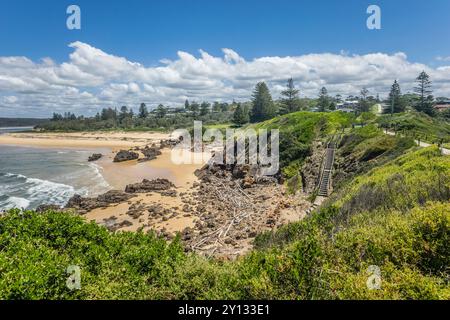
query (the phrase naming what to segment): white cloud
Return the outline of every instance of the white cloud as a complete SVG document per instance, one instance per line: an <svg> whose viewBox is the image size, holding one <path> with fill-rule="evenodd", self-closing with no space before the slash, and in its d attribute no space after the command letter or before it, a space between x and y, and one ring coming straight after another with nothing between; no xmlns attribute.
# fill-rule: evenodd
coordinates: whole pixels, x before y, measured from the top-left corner
<svg viewBox="0 0 450 320"><path fill-rule="evenodd" d="M326 86L331 94L356 95L364 85L374 94L385 95L394 79L398 79L404 92L411 91L416 77L423 70L429 73L433 81L436 95L450 95L450 66L430 67L424 64L411 62L405 54L400 52L395 54L375 53L363 55L351 55L343 51L339 54L328 53L281 57L276 56L262 57L247 61L232 49L223 49L223 56L215 57L200 49L198 56L187 52L179 51L175 60L162 59L157 67L146 67L139 63L130 61L125 58L112 55L83 42L75 42L69 45L73 50L66 62L59 64L47 57L36 63L25 57L0 57L0 91L5 93L0 102L0 112L7 112L9 116L26 113L45 116L54 111L69 111L77 113L92 112L104 106L119 106L125 104L135 108L143 101L152 106L161 103L180 106L186 98L193 100L218 100L225 101L249 99L254 85L259 81L266 81L271 89L275 98L277 98L287 79L293 77L303 96L316 96L320 87ZM7 98L16 97L15 102Z"/></svg>
<svg viewBox="0 0 450 320"><path fill-rule="evenodd" d="M446 57L439 56L437 57L436 58L437 61L449 62L450 60L450 56Z"/></svg>

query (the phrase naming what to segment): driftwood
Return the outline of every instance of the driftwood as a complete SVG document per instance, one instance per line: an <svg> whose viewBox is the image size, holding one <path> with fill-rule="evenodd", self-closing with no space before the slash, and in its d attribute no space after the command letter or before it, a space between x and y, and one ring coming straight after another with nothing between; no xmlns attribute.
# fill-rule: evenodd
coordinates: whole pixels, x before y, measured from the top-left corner
<svg viewBox="0 0 450 320"><path fill-rule="evenodd" d="M234 188L223 184L223 182L212 176L212 190L220 201L224 204L232 215L222 226L211 232L205 235L197 242L191 245L192 250L203 251L209 258L215 253L217 249L224 245L224 241L231 230L245 221L251 224L251 216L262 211L256 205L255 207L254 199L243 190L240 186L236 185ZM222 192L216 187L220 185Z"/></svg>

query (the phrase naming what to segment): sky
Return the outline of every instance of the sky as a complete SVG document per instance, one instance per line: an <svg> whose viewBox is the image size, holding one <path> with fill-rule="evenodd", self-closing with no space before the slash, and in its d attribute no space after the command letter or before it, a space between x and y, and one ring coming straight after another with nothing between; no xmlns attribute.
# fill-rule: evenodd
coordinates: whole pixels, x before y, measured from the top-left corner
<svg viewBox="0 0 450 320"><path fill-rule="evenodd" d="M315 97L322 86L326 86L330 94L357 95L362 87L367 87L372 95L385 95L394 80L398 79L404 93L413 90L415 77L423 70L431 75L436 96L450 96L450 0L397 0L393 1L337 0L296 1L292 0L209 0L147 1L129 0L125 1L1 0L0 5L0 117L48 117L54 112L73 112L77 114L94 115L101 107L126 105L135 108L143 101L152 108L160 103L176 106L182 104L185 99L201 101L244 101L250 99L253 88L258 81L267 81L274 98L278 98L288 78L292 77L303 96ZM77 4L81 10L81 30L69 30L66 25L68 5ZM369 5L378 5L381 10L381 30L369 30L365 22L370 15L366 11Z"/></svg>

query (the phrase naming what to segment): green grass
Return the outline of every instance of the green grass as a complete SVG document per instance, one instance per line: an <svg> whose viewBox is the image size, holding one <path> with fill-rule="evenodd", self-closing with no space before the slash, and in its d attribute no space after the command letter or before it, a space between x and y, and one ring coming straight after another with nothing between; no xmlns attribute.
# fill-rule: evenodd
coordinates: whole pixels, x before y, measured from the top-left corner
<svg viewBox="0 0 450 320"><path fill-rule="evenodd" d="M445 142L450 142L450 122L444 120L440 118L432 117L422 113L414 112L408 112L406 113L401 113L392 115L384 115L378 118L377 122L384 127L397 128L398 131L420 139L424 141L435 143L442 139Z"/></svg>
<svg viewBox="0 0 450 320"><path fill-rule="evenodd" d="M168 243L152 234L122 232L110 233L105 228L68 213L48 212L40 214L29 211L13 210L0 218L0 299L444 299L450 299L449 273L450 255L450 157L441 155L436 147L421 149L411 147L410 139L386 136L372 125L350 131L342 142L342 152L362 163L371 163L365 169L348 179L320 209L301 221L258 235L253 251L235 261L225 262L204 258L192 253L186 253L178 239ZM298 136L306 144L311 139L338 130L342 122L341 116L301 113L296 113L292 119L281 117L265 123L266 127L286 124L281 131L292 132L301 131ZM69 265L78 265L81 269L81 289L72 291L66 287L67 274L66 270ZM371 291L366 285L371 274L367 271L371 265L379 266L381 273L381 289ZM330 124L321 125L322 117L329 117ZM302 132L299 128L309 128L314 134Z"/></svg>

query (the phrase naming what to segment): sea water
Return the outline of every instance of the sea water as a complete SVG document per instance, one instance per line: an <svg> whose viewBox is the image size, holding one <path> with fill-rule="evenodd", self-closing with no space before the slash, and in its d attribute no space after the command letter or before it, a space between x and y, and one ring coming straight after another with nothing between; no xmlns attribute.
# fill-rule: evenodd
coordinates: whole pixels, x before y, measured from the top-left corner
<svg viewBox="0 0 450 320"><path fill-rule="evenodd" d="M93 150L58 149L48 148L39 148L16 146L6 146L0 145L0 211L14 208L33 209L42 204L52 204L63 206L73 195L78 194L84 196L94 196L105 192L111 188L101 175L101 168L94 163L86 161ZM19 131L19 128L0 128L0 133Z"/></svg>

